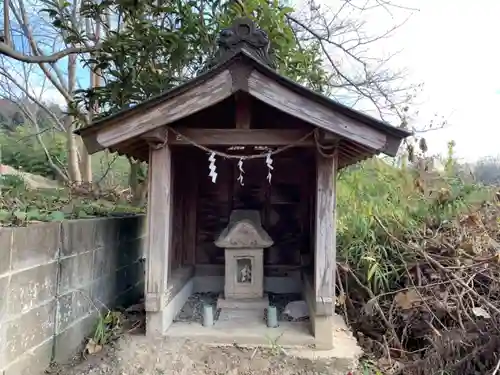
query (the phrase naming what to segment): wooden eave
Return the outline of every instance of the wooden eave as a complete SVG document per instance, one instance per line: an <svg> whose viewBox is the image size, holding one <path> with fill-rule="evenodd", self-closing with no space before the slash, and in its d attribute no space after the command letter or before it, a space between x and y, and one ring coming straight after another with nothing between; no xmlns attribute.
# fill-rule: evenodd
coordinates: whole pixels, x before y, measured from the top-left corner
<svg viewBox="0 0 500 375"><path fill-rule="evenodd" d="M243 48L231 58L192 80L158 96L99 120L74 132L82 137L91 154L106 148L126 154L147 161L147 154L142 148L147 145L145 135L172 123L215 105L239 92L244 92L270 106L334 135L346 144L350 144L350 150L345 151L346 165L380 153L395 156L403 139L411 135L408 131L393 126L345 106L324 96L306 88L282 76L256 59ZM173 137L169 137L169 142L179 142ZM269 128L274 128L270 123Z"/></svg>

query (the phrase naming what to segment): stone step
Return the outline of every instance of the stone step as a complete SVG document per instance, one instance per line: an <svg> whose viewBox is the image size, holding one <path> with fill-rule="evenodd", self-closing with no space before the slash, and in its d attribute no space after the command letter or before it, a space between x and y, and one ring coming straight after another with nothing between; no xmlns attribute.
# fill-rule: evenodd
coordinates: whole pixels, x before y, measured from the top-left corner
<svg viewBox="0 0 500 375"><path fill-rule="evenodd" d="M219 297L217 304L217 308L223 309L227 308L232 309L258 310L262 310L262 313L269 305L269 300L267 294L262 298L255 298L241 299L227 298Z"/></svg>
<svg viewBox="0 0 500 375"><path fill-rule="evenodd" d="M256 323L265 324L264 317L264 310L252 309L248 309L250 310L235 308L237 309L225 308L221 310L218 320L217 319L216 325L223 325L228 322L231 322L232 325L241 326L245 327Z"/></svg>

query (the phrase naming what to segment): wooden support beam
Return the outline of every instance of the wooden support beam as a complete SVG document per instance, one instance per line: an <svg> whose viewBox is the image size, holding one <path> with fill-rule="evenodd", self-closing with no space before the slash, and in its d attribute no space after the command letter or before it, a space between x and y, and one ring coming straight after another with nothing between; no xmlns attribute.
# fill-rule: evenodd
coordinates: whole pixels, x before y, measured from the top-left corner
<svg viewBox="0 0 500 375"><path fill-rule="evenodd" d="M168 134L168 130L167 127L163 126L147 132L141 135L140 138L149 143L156 144L166 143Z"/></svg>
<svg viewBox="0 0 500 375"><path fill-rule="evenodd" d="M235 97L236 103L236 114L235 123L237 129L250 129L251 121L251 97L247 93L243 92L238 92Z"/></svg>
<svg viewBox="0 0 500 375"><path fill-rule="evenodd" d="M145 307L147 312L159 312L164 308L166 295L171 247L171 235L172 227L171 223L172 205L172 169L171 152L168 145L157 144L151 143L150 148L149 173L149 192L147 216L148 218L148 236L147 259L146 286Z"/></svg>
<svg viewBox="0 0 500 375"><path fill-rule="evenodd" d="M231 146L236 145L243 146L248 145L279 146L288 145L298 141L311 131L282 129L206 129L184 128L177 128L176 130L180 135L175 134L169 135L168 143L172 145L190 145L189 140L201 145L222 146ZM314 146L314 139L313 134L296 146L303 146Z"/></svg>
<svg viewBox="0 0 500 375"><path fill-rule="evenodd" d="M335 222L336 210L335 206L336 202L336 184L337 152L335 152L333 157L324 157L318 154L317 159L316 190L316 211L315 234L315 264L314 283L316 311L315 312L317 316L329 316L333 314L334 308L335 287L336 247L336 229Z"/></svg>
<svg viewBox="0 0 500 375"><path fill-rule="evenodd" d="M197 208L199 196L198 192L199 188L199 180L198 182L199 175L197 165L198 167L197 159L193 160L190 160L190 165L189 167L193 169L193 172L187 174L188 188L187 193L186 206L184 207L186 211L186 219L184 223L184 244L185 260L188 265L194 265L196 261L197 214Z"/></svg>

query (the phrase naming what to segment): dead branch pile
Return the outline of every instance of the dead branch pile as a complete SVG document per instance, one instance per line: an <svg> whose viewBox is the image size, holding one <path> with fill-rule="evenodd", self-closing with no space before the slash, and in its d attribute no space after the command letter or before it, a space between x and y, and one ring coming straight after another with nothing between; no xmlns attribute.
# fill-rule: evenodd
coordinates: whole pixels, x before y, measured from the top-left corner
<svg viewBox="0 0 500 375"><path fill-rule="evenodd" d="M384 359L379 363L384 374L426 375L435 374L500 374L500 232L499 227L500 205L488 203L471 213L458 217L456 221L436 228L426 228L404 240L397 239L386 230L380 220L375 219L400 251L401 277L393 291L376 296L346 264L338 264L339 298L348 319L366 351Z"/></svg>

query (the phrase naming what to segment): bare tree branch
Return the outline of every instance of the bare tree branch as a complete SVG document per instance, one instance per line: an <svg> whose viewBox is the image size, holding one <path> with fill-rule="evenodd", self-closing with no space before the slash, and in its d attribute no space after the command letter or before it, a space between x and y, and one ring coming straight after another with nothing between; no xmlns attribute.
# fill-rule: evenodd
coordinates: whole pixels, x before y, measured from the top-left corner
<svg viewBox="0 0 500 375"><path fill-rule="evenodd" d="M3 43L8 46L12 45L11 44L11 30L9 12L10 0L4 0L3 3L3 21L4 26L3 35Z"/></svg>
<svg viewBox="0 0 500 375"><path fill-rule="evenodd" d="M40 100L30 93L26 86L21 85L15 78L2 67L0 70L0 75L6 78L10 82L23 92L23 94L44 111L54 122L57 126L59 131L64 131L64 127L62 123L58 117Z"/></svg>
<svg viewBox="0 0 500 375"><path fill-rule="evenodd" d="M18 0L20 15L14 7L10 8L20 25L24 35L30 45L33 54L39 56L41 52L38 47L34 36L31 29L25 9L23 0ZM49 69L44 62L37 63L45 75L54 86L68 102L72 102L72 97L71 97L61 81L62 75L58 74L58 70L55 70L57 76L60 80L56 80L52 73Z"/></svg>
<svg viewBox="0 0 500 375"><path fill-rule="evenodd" d="M25 65L22 66L22 72L17 72L21 77L22 83L15 79L11 74L7 72L7 68L4 63L0 70L0 76L6 78L0 85L2 89L0 96L15 104L24 115L25 119L33 126L35 131L31 136L34 136L41 147L45 155L50 168L55 172L58 177L64 181L68 181L68 175L64 170L64 166L57 165L49 151L42 137L43 133L52 129L41 130L37 114L34 110L35 107L41 109L55 122L53 123L61 127L61 122L53 112L49 110L47 106L41 101L42 91L38 98L30 92L29 83L30 85L30 76L29 67ZM16 89L21 92L16 94Z"/></svg>
<svg viewBox="0 0 500 375"><path fill-rule="evenodd" d="M402 21L394 25L388 29L375 35L369 35L365 29L365 22L361 13L380 8L387 10L392 7L409 11L414 10L396 6L389 1L367 0L358 1L352 0L340 0L335 9L316 5L313 0L306 0L307 5L300 11L286 15L288 21L299 44L306 46L312 43L318 45L327 64L333 73L329 87L334 90L329 94L339 100L351 106L358 106L369 107L377 112L379 117L383 120L392 122L391 119L399 121L398 125L404 125L407 121L408 112L401 109L408 105L408 96L404 94L415 86L404 82L404 73L394 71L386 66L392 56L377 57L375 51L377 43L390 37L407 22L411 15L404 17ZM360 13L353 17L352 13ZM359 108L365 110L369 108Z"/></svg>
<svg viewBox="0 0 500 375"><path fill-rule="evenodd" d="M71 47L54 53L50 55L37 55L29 56L15 50L11 47L5 43L0 42L0 54L7 56L21 62L38 64L43 63L54 63L69 55L85 53L91 52L96 50L100 47L98 45L90 47Z"/></svg>

